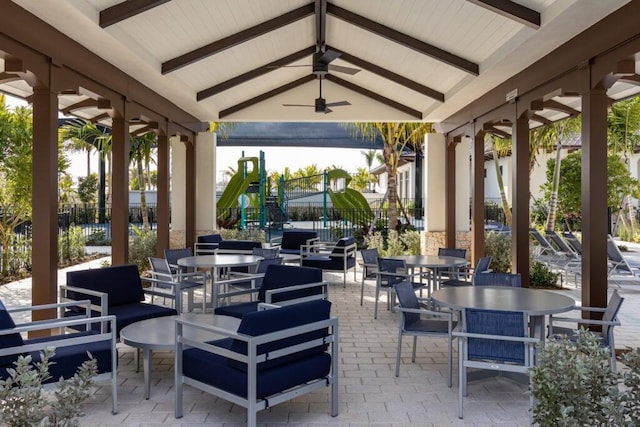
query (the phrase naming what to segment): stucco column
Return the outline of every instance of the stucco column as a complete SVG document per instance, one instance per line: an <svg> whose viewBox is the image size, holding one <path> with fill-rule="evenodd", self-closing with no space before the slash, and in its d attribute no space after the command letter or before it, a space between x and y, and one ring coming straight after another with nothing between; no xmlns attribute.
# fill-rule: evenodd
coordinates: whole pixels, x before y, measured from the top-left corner
<svg viewBox="0 0 640 427"><path fill-rule="evenodd" d="M186 204L186 194L184 190L186 186L186 147L177 136L170 137L171 163L170 168L171 172L170 193L171 216L170 229L170 247L185 247L186 216L185 208Z"/></svg>
<svg viewBox="0 0 640 427"><path fill-rule="evenodd" d="M445 169L446 141L444 135L433 133L425 134L423 168L424 209L425 213L424 222L424 239L422 247L422 253L432 254L437 252L437 247L444 246L445 236Z"/></svg>
<svg viewBox="0 0 640 427"><path fill-rule="evenodd" d="M216 146L216 134L211 132L199 132L196 138L195 151L196 149L196 234L207 234L216 229L216 164L215 160Z"/></svg>

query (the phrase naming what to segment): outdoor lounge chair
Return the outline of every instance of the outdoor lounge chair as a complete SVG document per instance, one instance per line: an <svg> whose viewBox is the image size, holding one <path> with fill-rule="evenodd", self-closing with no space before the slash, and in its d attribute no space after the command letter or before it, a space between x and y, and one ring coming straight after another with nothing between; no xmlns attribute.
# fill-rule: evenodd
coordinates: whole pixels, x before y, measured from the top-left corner
<svg viewBox="0 0 640 427"><path fill-rule="evenodd" d="M571 260L580 260L580 256L576 253L573 250L563 238L555 231L548 230L544 232L546 236L552 245L555 245L559 253L563 254Z"/></svg>
<svg viewBox="0 0 640 427"><path fill-rule="evenodd" d="M563 237L575 253L580 257L582 257L582 245L579 239L573 233L569 232L563 232L562 235Z"/></svg>
<svg viewBox="0 0 640 427"><path fill-rule="evenodd" d="M610 353L610 367L613 372L616 372L616 359L613 327L620 325L618 314L624 299L614 290L610 298L606 308L592 307L577 307L573 309L582 312L597 312L602 313L602 320L580 318L558 317L550 315L549 324L549 336L558 335L565 335L572 339L576 338L575 330L579 327L587 327L590 325L601 326L601 331L594 331L600 338L601 345L608 348ZM557 323L576 323L576 328L560 327L556 326Z"/></svg>
<svg viewBox="0 0 640 427"><path fill-rule="evenodd" d="M306 245L310 245L319 240L318 233L315 231L291 229L289 230L284 230L282 236L271 240L271 247L275 246L280 247L280 252L283 254L290 254L301 255L302 251L301 246Z"/></svg>
<svg viewBox="0 0 640 427"><path fill-rule="evenodd" d="M269 304L288 305L316 299L328 299L328 284L322 281L322 270L314 268L284 265L269 265L262 280L262 285L258 288L253 288L226 294L226 299L238 295L257 294L257 300L253 301L227 304L215 308L214 313L220 315L224 315L241 318L248 313L257 311L259 303L265 302ZM249 279L245 277L240 279L245 281Z"/></svg>
<svg viewBox="0 0 640 427"><path fill-rule="evenodd" d="M195 255L202 255L215 254L219 244L223 239L220 234L215 233L215 234L206 235L202 235L197 237L197 241L194 249Z"/></svg>
<svg viewBox="0 0 640 427"><path fill-rule="evenodd" d="M609 234L607 242L607 252L609 267L608 272L608 276L611 276L615 274L631 275L631 276L635 277L636 273L622 254L616 243Z"/></svg>
<svg viewBox="0 0 640 427"><path fill-rule="evenodd" d="M112 316L91 317L90 300L72 302L7 309L0 300L0 380L6 380L9 375L6 369L15 368L14 363L20 355L31 355L33 364L41 361L40 354L47 347L55 347L55 355L49 360L54 363L49 367L50 378L44 382L48 383L56 382L61 378L73 378L81 364L89 358L88 351L97 362L98 375L95 380L111 379L112 405L112 413L117 414L117 356L115 328L116 317ZM73 306L82 306L85 314L70 319L62 317L16 325L10 314L24 311L53 310L61 313ZM31 339L23 339L22 334L37 331L46 331L48 330L57 331L61 334ZM84 332L69 332L70 329L82 329ZM103 323L111 327L100 328Z"/></svg>
<svg viewBox="0 0 640 427"><path fill-rule="evenodd" d="M114 315L116 319L115 323L117 337L122 328L134 322L151 318L176 315L177 311L172 308L151 304L144 302L145 294L150 295L164 296L167 294L150 288L143 288L142 281L136 265L132 264L85 270L68 271L66 285L60 285L60 302L70 302L90 299L92 315ZM65 317L87 316L82 305L65 305ZM144 280L178 288L180 283L144 278ZM181 292L175 292L176 306L180 306ZM101 330L100 325L92 324L93 330Z"/></svg>
<svg viewBox="0 0 640 427"><path fill-rule="evenodd" d="M302 255L301 266L320 268L324 271L341 271L343 274L343 287L346 287L346 278L348 270L353 269L354 273L354 282L356 279L356 258L357 246L355 238L350 236L341 238L336 243L327 243L315 242L310 245L301 245Z"/></svg>
<svg viewBox="0 0 640 427"><path fill-rule="evenodd" d="M278 308L273 308L249 313L244 316L236 333L204 324L178 319L175 359L175 416L180 419L183 414L183 389L186 384L248 409L246 426L256 427L257 412L318 389L330 386L331 416L338 416L338 319L330 317L330 301L316 300ZM203 342L187 338L187 329L209 330L225 337L211 342Z"/></svg>

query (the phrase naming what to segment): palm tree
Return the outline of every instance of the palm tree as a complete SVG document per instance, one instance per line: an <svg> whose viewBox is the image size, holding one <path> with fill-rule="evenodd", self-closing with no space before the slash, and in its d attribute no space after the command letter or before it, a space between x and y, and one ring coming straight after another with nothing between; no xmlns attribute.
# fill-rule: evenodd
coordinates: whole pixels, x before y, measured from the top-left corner
<svg viewBox="0 0 640 427"><path fill-rule="evenodd" d="M148 213L146 201L146 196L144 172L148 167L151 162L151 157L152 149L156 146L157 136L154 132L148 132L144 134L135 136L132 135L130 139L130 160L135 162L138 177L138 181L140 184L140 198L141 212L143 223L143 230L149 230L150 228L148 217Z"/></svg>
<svg viewBox="0 0 640 427"><path fill-rule="evenodd" d="M507 199L502 175L499 163L499 158L508 154L511 150L511 139L496 138L496 136L488 132L485 137L485 141L488 140L492 153L499 191L500 193L502 207L505 217L505 221L507 226L511 227L512 221L511 209Z"/></svg>
<svg viewBox="0 0 640 427"><path fill-rule="evenodd" d="M632 154L640 142L640 97L635 97L628 100L616 102L611 107L608 114L608 135L609 151L620 155L628 168L631 152ZM619 214L622 223L625 224L625 218L621 211L626 208L628 212L630 230L633 236L635 236L637 227L636 225L634 209L632 201L632 195L628 194L623 197Z"/></svg>
<svg viewBox="0 0 640 427"><path fill-rule="evenodd" d="M371 149L366 151L361 151L366 160L367 168L369 175L373 166L374 160L378 160L381 164L385 163L383 157L381 162L380 159L380 153L376 150ZM375 178L369 180L369 184L378 183L377 177L373 177ZM370 186L366 189L371 190Z"/></svg>
<svg viewBox="0 0 640 427"><path fill-rule="evenodd" d="M93 141L98 129L94 124L88 125L90 122L78 119L64 125L59 130L59 140L63 142L65 148L72 152L86 152L87 158L87 176L91 176L91 151L96 148Z"/></svg>
<svg viewBox="0 0 640 427"><path fill-rule="evenodd" d="M360 192L363 192L367 190L371 181L371 175L368 169L364 168L359 168L356 174L351 178L353 178L350 183L350 187Z"/></svg>
<svg viewBox="0 0 640 427"><path fill-rule="evenodd" d="M529 170L530 176L534 164L536 154L543 150L548 152L555 148L556 152L556 158L552 186L549 203L549 209L545 229L553 231L555 227L558 203L558 192L560 180L561 152L562 146L562 142L566 137L579 131L581 123L579 117L571 117L558 121L554 122L547 126L540 127L531 131L530 138L530 155Z"/></svg>
<svg viewBox="0 0 640 427"><path fill-rule="evenodd" d="M383 141L383 155L387 176L387 187L386 196L388 200L388 227L391 231L397 229L398 223L398 197L396 180L400 157L406 148L415 149L423 142L424 135L431 131L431 123L405 122L361 122L346 125L351 127L356 135L360 135L365 139L373 141L379 135Z"/></svg>

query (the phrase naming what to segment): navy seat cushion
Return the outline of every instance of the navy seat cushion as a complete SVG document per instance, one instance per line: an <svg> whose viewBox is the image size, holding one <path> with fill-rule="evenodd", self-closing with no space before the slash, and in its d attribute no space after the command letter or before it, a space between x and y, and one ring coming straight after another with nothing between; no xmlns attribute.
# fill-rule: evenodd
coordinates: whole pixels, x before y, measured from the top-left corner
<svg viewBox="0 0 640 427"><path fill-rule="evenodd" d="M121 329L128 325L142 320L173 315L177 315L177 311L172 308L145 303L133 303L109 308L108 315L116 315L116 333L119 337ZM92 330L99 331L101 326L100 323L94 323L91 327ZM67 312L64 317L71 317L79 314L76 312ZM98 312L92 312L92 317L100 316ZM80 324L80 327L73 329L83 330L84 326Z"/></svg>
<svg viewBox="0 0 640 427"><path fill-rule="evenodd" d="M122 265L103 268L67 272L67 285L107 293L108 295L108 306L111 307L144 301L144 294L137 266L133 265ZM79 300L86 299L90 299L93 304L99 305L100 301L98 297L84 295L80 292L68 291L68 297Z"/></svg>
<svg viewBox="0 0 640 427"><path fill-rule="evenodd" d="M289 286L321 282L322 280L322 271L318 269L313 268L285 265L269 265L258 293L258 301L265 302L266 291ZM274 296L272 303L285 300L301 298L306 296L317 295L323 292L318 288L311 288L313 289L288 292Z"/></svg>
<svg viewBox="0 0 640 427"><path fill-rule="evenodd" d="M257 380L258 398L263 398L303 383L326 376L330 371L331 357L325 352L328 345L324 344L312 348L275 359L271 359L259 364L257 368L258 376ZM185 375L243 397L247 397L247 368L243 363L196 349L184 350L183 370ZM330 314L331 302L324 300L316 300L275 309L245 314L237 333L253 336L261 335L293 327L328 319ZM326 336L328 330L324 329L263 344L258 347L258 355ZM212 344L243 354L247 354L246 342L230 339L215 340ZM201 369L204 365L208 369Z"/></svg>
<svg viewBox="0 0 640 427"><path fill-rule="evenodd" d="M0 335L0 348L8 348L23 345L23 339L19 333L13 333L15 334L4 335ZM0 300L0 330L15 329L15 324L3 303ZM12 355L5 356L0 356L0 366L11 364L17 357Z"/></svg>
<svg viewBox="0 0 640 427"><path fill-rule="evenodd" d="M197 242L200 243L207 243L211 244L212 243L219 243L224 240L220 234L211 234L209 235L202 235L197 237Z"/></svg>
<svg viewBox="0 0 640 427"><path fill-rule="evenodd" d="M251 253L253 248L262 248L262 243L257 241L241 240L224 240L219 242L218 249L222 250L226 249L231 250L245 250Z"/></svg>
<svg viewBox="0 0 640 427"><path fill-rule="evenodd" d="M236 303L224 306L217 307L214 311L214 314L219 315L224 315L233 317L238 318L242 318L247 313L253 312L257 311L258 301L251 301L253 302Z"/></svg>

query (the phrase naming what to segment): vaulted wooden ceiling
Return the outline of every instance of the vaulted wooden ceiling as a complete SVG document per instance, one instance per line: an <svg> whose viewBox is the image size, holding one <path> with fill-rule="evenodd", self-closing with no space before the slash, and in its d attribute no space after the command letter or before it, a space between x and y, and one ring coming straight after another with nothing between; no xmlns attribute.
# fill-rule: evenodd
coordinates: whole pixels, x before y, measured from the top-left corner
<svg viewBox="0 0 640 427"><path fill-rule="evenodd" d="M588 1L564 0L159 0L12 0L202 121L348 121L415 120L440 121L628 2L624 0ZM98 101L79 95L61 97L61 111L99 121L108 119ZM542 124L573 113L570 101L551 100L533 121ZM32 89L23 81L0 73L0 90L27 98ZM611 92L612 99L627 96L638 88L639 78L632 76ZM331 113L315 112L314 104L321 88ZM312 63L328 64L328 70L313 70Z"/></svg>

